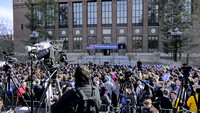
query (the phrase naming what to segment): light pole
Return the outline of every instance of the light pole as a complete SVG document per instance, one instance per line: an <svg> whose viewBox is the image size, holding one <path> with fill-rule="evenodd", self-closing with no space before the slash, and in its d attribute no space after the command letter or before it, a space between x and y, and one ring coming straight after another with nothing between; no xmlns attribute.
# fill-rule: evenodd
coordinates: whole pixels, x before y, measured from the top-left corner
<svg viewBox="0 0 200 113"><path fill-rule="evenodd" d="M175 45L174 46L175 48L173 57L174 61L177 61L177 50L178 50L177 46L178 40L177 42L179 36L180 37L182 34L183 33L179 31L179 28L175 28L174 31L175 32L171 32L171 36L175 38L175 44L174 42Z"/></svg>
<svg viewBox="0 0 200 113"><path fill-rule="evenodd" d="M33 113L33 66L32 68L33 64L33 58L31 58L31 113ZM35 31L33 31L29 36L31 40L32 38L33 42L32 44L36 44L35 43L38 37L38 33Z"/></svg>

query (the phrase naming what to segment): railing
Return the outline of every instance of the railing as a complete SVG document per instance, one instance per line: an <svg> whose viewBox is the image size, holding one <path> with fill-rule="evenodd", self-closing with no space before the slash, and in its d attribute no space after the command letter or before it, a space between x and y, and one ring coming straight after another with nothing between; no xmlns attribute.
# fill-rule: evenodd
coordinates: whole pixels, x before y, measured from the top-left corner
<svg viewBox="0 0 200 113"><path fill-rule="evenodd" d="M113 106L112 105L102 104L101 103L101 107L99 113L109 113L113 112Z"/></svg>

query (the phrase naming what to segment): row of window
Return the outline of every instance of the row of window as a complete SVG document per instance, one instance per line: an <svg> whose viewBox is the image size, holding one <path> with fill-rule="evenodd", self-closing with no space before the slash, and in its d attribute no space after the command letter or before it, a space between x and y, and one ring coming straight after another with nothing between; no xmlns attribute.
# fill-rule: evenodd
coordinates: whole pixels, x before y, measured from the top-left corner
<svg viewBox="0 0 200 113"><path fill-rule="evenodd" d="M156 50L154 49L158 50L159 40L158 36L149 36L148 39L148 49L149 49L152 50L150 49ZM132 41L132 46L133 50L142 50L142 36L134 36ZM73 49L76 50L82 50L83 48L82 44L83 44L82 40L83 41L82 37L74 37L73 42ZM122 36L118 37L117 38L117 43L120 44L127 44L127 40L126 37ZM68 50L68 39L67 37L63 37L59 39L62 40L63 40L63 50ZM111 37L103 37L102 42L104 44L111 44ZM92 36L94 37L88 37L88 44L96 44L96 37Z"/></svg>
<svg viewBox="0 0 200 113"><path fill-rule="evenodd" d="M117 0L117 26L127 26L127 19L128 5L127 0ZM143 0L133 0L132 9L132 24L135 25L143 25ZM111 27L112 25L112 1L107 1L102 1L102 13L101 17L102 21L102 27ZM96 27L97 25L97 2L88 2L87 5L87 21L88 27ZM83 21L83 17L82 2L76 2L74 3L73 4L73 26L74 28L78 28L82 27ZM69 20L68 16L70 12L68 10L68 3L60 3L59 6L59 27L62 28L67 28L69 23L68 20ZM33 5L33 9L34 18L38 18L38 22L35 23L38 25L44 24L40 22L42 19L42 18L39 5ZM54 16L54 13L53 9L55 8L50 8L54 6L50 4L47 8L47 14ZM53 19L55 18L46 18L48 19L46 23L47 26L54 26L54 22ZM154 11L153 10L152 12L150 7L149 14L151 16L158 16L158 12ZM150 20L153 17L149 17L149 21L149 22L158 24L158 20ZM152 13L156 13L157 14L152 14ZM151 4L151 2L148 3ZM159 17L154 17L157 18Z"/></svg>
<svg viewBox="0 0 200 113"><path fill-rule="evenodd" d="M132 0L132 24L135 26L142 26L143 24L143 0ZM127 26L127 22L128 14L127 15L128 9L128 5L127 0L117 0L117 25L118 27L122 27ZM105 0L107 1L102 1L102 13L101 17L102 23L102 27L111 27L112 25L112 14L113 10L112 5L112 0ZM158 26L159 24L159 7L156 3L155 0L148 0L148 22L149 26ZM97 2L87 2L87 26L90 27L96 27L97 25ZM83 23L83 17L82 2L74 2L73 5L73 27L76 28L81 28ZM59 27L62 28L67 28L68 26L68 13L72 13L68 11L68 3L60 3L59 6ZM47 28L52 28L53 25L54 27L54 9L52 4L48 4L46 8L47 10L47 14L50 16L47 16L45 25L46 23ZM45 23L41 23L42 18L40 10L40 6L39 8L38 5L33 5L33 10L34 18L38 18L38 21L35 23L39 26ZM186 4L185 5L186 9L190 14L191 12L191 0L186 0ZM185 18L189 20L189 15L188 18Z"/></svg>

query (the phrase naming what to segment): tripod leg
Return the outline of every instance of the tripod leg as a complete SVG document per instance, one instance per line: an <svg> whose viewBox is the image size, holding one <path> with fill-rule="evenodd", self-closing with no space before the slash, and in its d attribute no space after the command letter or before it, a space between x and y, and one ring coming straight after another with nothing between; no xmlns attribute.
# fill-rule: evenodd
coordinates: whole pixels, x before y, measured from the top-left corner
<svg viewBox="0 0 200 113"><path fill-rule="evenodd" d="M36 109L35 113L38 113L39 108L41 107L42 103L45 98L47 89L49 88L51 82L49 78L48 84L47 82L47 86L44 91L40 100L39 105Z"/></svg>
<svg viewBox="0 0 200 113"><path fill-rule="evenodd" d="M62 96L62 91L57 77L56 80L56 84L57 88L59 91L59 96Z"/></svg>
<svg viewBox="0 0 200 113"><path fill-rule="evenodd" d="M11 78L11 79L17 90L20 94L23 100L27 107L29 107L29 106L25 100L24 97L19 90L17 86L12 77Z"/></svg>

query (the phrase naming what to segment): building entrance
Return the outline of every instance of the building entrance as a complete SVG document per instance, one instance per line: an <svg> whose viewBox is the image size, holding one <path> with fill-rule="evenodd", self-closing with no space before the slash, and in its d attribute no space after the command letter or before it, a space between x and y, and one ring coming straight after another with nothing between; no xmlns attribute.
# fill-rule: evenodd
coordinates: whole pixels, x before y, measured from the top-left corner
<svg viewBox="0 0 200 113"><path fill-rule="evenodd" d="M110 49L104 49L103 51L105 56L111 55L110 54Z"/></svg>

